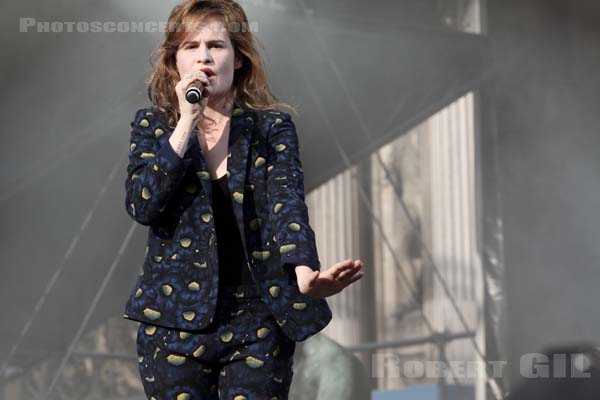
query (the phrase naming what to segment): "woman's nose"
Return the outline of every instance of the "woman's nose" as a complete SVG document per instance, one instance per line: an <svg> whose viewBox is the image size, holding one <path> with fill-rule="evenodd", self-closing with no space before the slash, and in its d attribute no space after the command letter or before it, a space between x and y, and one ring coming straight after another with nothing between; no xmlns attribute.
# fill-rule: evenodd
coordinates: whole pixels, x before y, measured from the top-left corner
<svg viewBox="0 0 600 400"><path fill-rule="evenodd" d="M207 46L203 45L199 47L198 53L198 63L204 63L202 64L210 63L211 59L210 53L208 50Z"/></svg>

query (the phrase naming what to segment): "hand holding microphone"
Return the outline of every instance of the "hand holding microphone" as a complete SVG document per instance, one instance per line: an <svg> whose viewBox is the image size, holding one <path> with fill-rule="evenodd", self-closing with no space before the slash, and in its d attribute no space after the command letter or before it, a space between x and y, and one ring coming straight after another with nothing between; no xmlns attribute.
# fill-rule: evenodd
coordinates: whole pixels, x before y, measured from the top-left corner
<svg viewBox="0 0 600 400"><path fill-rule="evenodd" d="M201 70L195 67L177 83L175 87L178 99L181 117L187 116L191 117L194 121L201 116L207 104L210 93L211 95L212 87L208 78L207 73L212 74L208 68Z"/></svg>

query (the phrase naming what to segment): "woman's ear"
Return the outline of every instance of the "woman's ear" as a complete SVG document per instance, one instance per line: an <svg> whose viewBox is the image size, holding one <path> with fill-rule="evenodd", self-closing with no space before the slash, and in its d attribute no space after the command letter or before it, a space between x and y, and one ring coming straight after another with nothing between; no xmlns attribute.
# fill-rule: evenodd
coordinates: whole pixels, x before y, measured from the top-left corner
<svg viewBox="0 0 600 400"><path fill-rule="evenodd" d="M235 53L234 65L234 69L239 69L243 64L243 59L241 55L240 55L237 50Z"/></svg>

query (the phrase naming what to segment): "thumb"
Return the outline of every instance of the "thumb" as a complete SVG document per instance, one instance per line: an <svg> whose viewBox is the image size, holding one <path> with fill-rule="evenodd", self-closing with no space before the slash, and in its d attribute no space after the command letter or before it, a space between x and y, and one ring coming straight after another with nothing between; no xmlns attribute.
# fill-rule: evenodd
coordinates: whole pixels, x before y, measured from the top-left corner
<svg viewBox="0 0 600 400"><path fill-rule="evenodd" d="M314 271L310 277L308 281L309 286L313 286L316 281L318 277L320 272L318 271Z"/></svg>

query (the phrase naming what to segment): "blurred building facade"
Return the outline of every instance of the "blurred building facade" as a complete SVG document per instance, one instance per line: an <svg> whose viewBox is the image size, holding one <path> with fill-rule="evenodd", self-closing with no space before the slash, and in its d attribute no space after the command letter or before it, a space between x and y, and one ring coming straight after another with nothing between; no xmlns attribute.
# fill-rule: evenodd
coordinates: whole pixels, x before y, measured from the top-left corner
<svg viewBox="0 0 600 400"><path fill-rule="evenodd" d="M384 344L389 342L429 337L434 333L448 332L457 333L472 332L473 336L449 341L445 347L445 359L467 363L480 360L472 342L485 353L485 342L483 278L479 244L478 187L477 161L478 155L478 93L471 92L441 110L395 140L382 147L367 160L362 160L307 195L312 225L315 229L321 261L324 268L348 258L364 260L366 275L358 282L330 300L335 318L323 332L352 350L366 343ZM440 359L439 347L433 342L403 347L383 347L378 350L355 350L356 354L372 374L374 387L381 389L401 388L408 385L437 383L438 379L433 377L411 378L403 375L402 367L408 361L435 361ZM485 5L482 0L438 1L440 17L449 28L480 35L484 31ZM457 371L455 380L450 376L447 382L473 386L477 399L485 399L485 372L480 370L475 375L465 376L464 371ZM392 355L400 364L400 376L380 375L377 363ZM453 301L461 312L456 312ZM444 284L452 298L448 297Z"/></svg>

